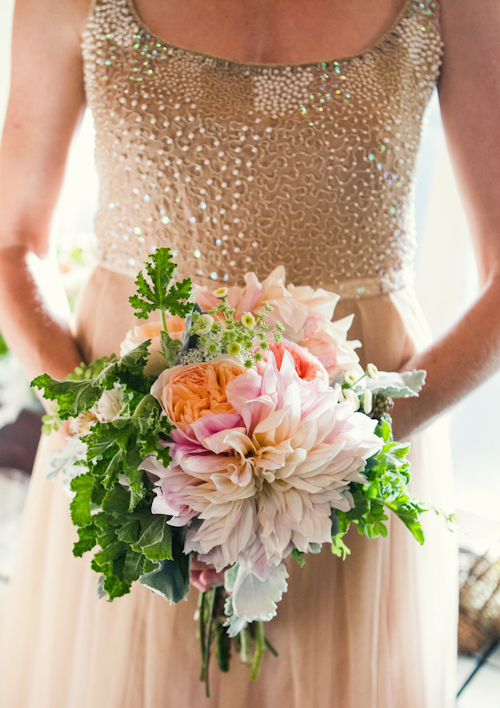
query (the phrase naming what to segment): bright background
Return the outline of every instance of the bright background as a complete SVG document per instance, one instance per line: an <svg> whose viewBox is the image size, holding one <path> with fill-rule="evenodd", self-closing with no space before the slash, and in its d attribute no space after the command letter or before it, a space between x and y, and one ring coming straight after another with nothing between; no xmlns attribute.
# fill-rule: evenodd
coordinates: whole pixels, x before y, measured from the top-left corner
<svg viewBox="0 0 500 708"><path fill-rule="evenodd" d="M420 154L416 198L416 213L419 244L416 263L418 295L434 336L439 337L454 323L478 295L477 276L468 228L450 163L440 118L437 95L433 96L427 115L427 124ZM481 553L500 541L500 466L496 443L499 429L500 373L453 408L448 416L454 465L457 503L464 523L463 543ZM59 251L59 260L63 260L77 247L86 252L93 247L93 215L96 207L97 181L92 158L93 130L91 118L87 113L72 147L61 197L53 220L52 233L54 249ZM0 0L0 129L2 124L8 92L10 37L10 25L13 0ZM500 708L500 670L486 681L494 687L496 698L486 690L484 694L474 696L466 691L459 706L479 705L483 708ZM44 275L59 312L68 312L61 281ZM53 275L55 267L55 257L49 268Z"/></svg>

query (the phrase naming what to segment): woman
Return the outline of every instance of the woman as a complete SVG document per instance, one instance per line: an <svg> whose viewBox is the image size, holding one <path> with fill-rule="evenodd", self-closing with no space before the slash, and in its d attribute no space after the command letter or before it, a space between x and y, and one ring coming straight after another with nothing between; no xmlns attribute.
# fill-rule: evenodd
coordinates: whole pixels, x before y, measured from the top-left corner
<svg viewBox="0 0 500 708"><path fill-rule="evenodd" d="M429 378L422 397L395 407L394 428L400 440L412 434L413 494L445 506L450 500L450 478L442 438L432 420L497 369L500 351L500 207L497 199L500 91L498 78L500 10L493 0L474 5L466 0L351 0L249 0L244 4L219 0L73 0L18 0L15 14L12 86L0 160L1 245L0 266L1 328L31 376L45 370L62 378L82 360L111 353L134 322L128 302L135 274L154 245L176 248L180 274L210 286L239 281L247 269L262 277L284 262L289 282L326 287L343 295L335 316L356 313L351 337L363 339L363 359L385 369L426 368ZM352 556L343 563L325 551L308 559L302 572L290 564L290 587L268 632L281 657L266 656L258 683L248 684L246 669L235 658L229 675L212 674L212 698L206 701L197 678L198 655L193 624L195 597L173 608L141 587L112 605L96 599L96 578L86 559L72 559L73 532L63 491L45 482L41 468L47 451L63 443L60 435L42 442L27 507L19 557L3 631L0 677L2 704L11 708L112 708L293 706L303 708L446 708L453 705L456 619L456 543L438 519L427 519L427 544L420 549L400 523L392 522L388 540L371 541L351 533ZM412 183L423 112L437 81L448 142L471 221L483 289L477 302L445 337L431 345L410 283L413 250ZM92 108L96 127L96 154L102 189L96 224L99 244L97 265L79 303L74 334L47 312L27 265L27 255L46 253L48 226L61 181L69 143L85 102Z"/></svg>

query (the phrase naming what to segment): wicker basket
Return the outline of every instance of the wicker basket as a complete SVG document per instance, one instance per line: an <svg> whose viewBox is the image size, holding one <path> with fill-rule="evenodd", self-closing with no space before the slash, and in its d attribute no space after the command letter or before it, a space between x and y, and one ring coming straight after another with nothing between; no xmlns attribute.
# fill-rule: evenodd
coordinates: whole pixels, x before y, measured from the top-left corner
<svg viewBox="0 0 500 708"><path fill-rule="evenodd" d="M493 642L500 640L500 552L492 550L481 556L466 550L460 550L460 601L458 637L459 653L463 655L471 655L480 652Z"/></svg>

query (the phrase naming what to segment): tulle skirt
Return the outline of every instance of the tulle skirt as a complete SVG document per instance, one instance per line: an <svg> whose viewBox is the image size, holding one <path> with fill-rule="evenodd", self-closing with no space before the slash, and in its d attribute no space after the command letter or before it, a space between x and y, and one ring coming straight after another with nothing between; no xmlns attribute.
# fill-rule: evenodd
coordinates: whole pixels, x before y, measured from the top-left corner
<svg viewBox="0 0 500 708"><path fill-rule="evenodd" d="M279 659L266 652L258 682L250 682L248 670L234 655L229 674L221 674L214 661L210 671L211 698L206 700L199 676L199 649L195 636L196 591L175 607L142 586L133 587L131 594L110 603L97 598L97 576L90 568L89 555L77 560L71 555L76 533L70 519L68 499L59 483L46 481L43 467L47 453L64 442L57 433L41 441L28 497L19 552L1 628L0 659L0 705L4 708L269 708L450 708L454 705L458 587L456 538L448 531L443 520L430 514L425 519L426 543L421 548L399 520L390 518L388 539L367 540L352 529L346 540L353 553L343 562L325 547L319 555L308 556L302 570L293 559L288 559L289 588L266 632L279 653ZM357 300L340 300L334 319L356 313L349 338L362 340L361 363L374 362L380 369L397 370L413 353L429 344L429 335L412 288L389 294ZM133 279L97 266L80 300L75 323L76 335L87 360L114 352L135 319L127 299L134 289ZM412 438L412 494L445 509L452 508L452 483L446 426L442 420Z"/></svg>

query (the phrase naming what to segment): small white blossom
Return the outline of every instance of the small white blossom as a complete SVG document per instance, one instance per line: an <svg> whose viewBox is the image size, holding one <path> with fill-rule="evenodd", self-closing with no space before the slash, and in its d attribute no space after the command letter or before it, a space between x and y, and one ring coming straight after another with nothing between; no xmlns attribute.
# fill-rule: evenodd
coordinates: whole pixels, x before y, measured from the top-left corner
<svg viewBox="0 0 500 708"><path fill-rule="evenodd" d="M363 397L363 410L366 415L370 414L372 410L373 401L373 397L372 393L370 389L367 389L364 394Z"/></svg>
<svg viewBox="0 0 500 708"><path fill-rule="evenodd" d="M379 373L377 368L374 364L370 363L369 363L366 368L366 372L365 372L368 377L372 379L377 379L378 377L378 373Z"/></svg>
<svg viewBox="0 0 500 708"><path fill-rule="evenodd" d="M196 334L201 335L206 334L211 331L212 327L214 323L214 319L211 315L207 314L202 314L197 320L195 326Z"/></svg>
<svg viewBox="0 0 500 708"><path fill-rule="evenodd" d="M355 411L359 410L360 406L360 402L359 398L356 394L352 389L344 389L343 392L345 399L353 404L354 408L354 412Z"/></svg>
<svg viewBox="0 0 500 708"><path fill-rule="evenodd" d="M356 377L350 372L348 371L344 373L344 382L350 385L353 385L357 381Z"/></svg>

